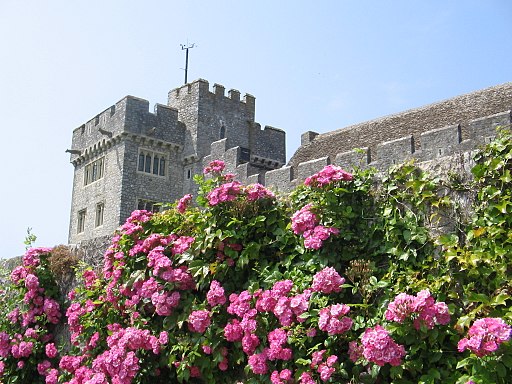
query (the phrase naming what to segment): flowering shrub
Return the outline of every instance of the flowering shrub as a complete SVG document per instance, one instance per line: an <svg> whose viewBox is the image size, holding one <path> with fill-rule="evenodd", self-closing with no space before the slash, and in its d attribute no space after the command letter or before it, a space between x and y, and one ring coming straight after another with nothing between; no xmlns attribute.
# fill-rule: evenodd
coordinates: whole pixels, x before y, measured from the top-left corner
<svg viewBox="0 0 512 384"><path fill-rule="evenodd" d="M446 211L457 212L453 202L438 190L440 184L410 163L393 169L376 185L374 172L357 170L352 175L332 165L309 178L289 196L281 196L258 184L243 186L230 175L223 174L225 166L220 160L209 163L202 176L195 176L199 186L196 206L188 194L162 214L135 210L119 230L105 254L102 272L86 268L79 272L81 284L70 293L65 319L61 315L45 259L50 250L29 251L22 266L12 272L13 286L4 293L12 304L0 324L0 375L2 382L37 382L79 384L111 384L179 382L305 384L329 382L388 383L506 383L512 373L510 296L511 284L509 253L510 214L507 191L502 200L492 200L490 194L512 189L494 187L495 180L510 184L508 159L512 159L512 144L505 136L498 146L488 148L476 169L480 192L490 185L489 195L482 192L473 222L458 222L462 230L466 224L464 245L448 233L435 240L426 227ZM49 334L53 326L64 320L69 328L71 347L59 356L59 347ZM488 272L489 279L481 278L479 266ZM482 256L489 247L493 252L486 260ZM17 311L12 303L24 302ZM487 233L493 241L484 241Z"/></svg>
<svg viewBox="0 0 512 384"><path fill-rule="evenodd" d="M58 289L50 270L48 259L52 250L48 248L30 248L22 258L22 264L14 269L10 275L11 284L3 291L4 313L0 320L0 382L35 382L57 383L58 352L54 342L54 328L60 321L62 316L60 306L57 300L58 294Z"/></svg>

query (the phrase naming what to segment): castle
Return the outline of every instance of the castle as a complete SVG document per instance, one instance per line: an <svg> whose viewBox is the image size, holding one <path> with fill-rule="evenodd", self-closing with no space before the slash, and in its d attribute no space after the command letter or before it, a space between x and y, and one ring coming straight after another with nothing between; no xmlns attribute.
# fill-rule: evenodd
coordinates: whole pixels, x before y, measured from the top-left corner
<svg viewBox="0 0 512 384"><path fill-rule="evenodd" d="M89 121L73 131L72 146L69 150L74 168L74 178L69 233L69 244L80 244L109 236L136 209L158 210L162 203L172 202L186 194L196 192L193 175L198 174L210 160L221 159L225 161L227 171L234 173L239 181L246 184L258 182L282 191L289 191L307 177L331 163L347 168L372 166L382 170L392 165L414 158L421 162L437 160L468 153L494 137L498 126L511 126L512 83L507 83L393 115L323 134L308 131L301 136L301 145L286 166L285 131L268 126L262 128L255 120L255 98L247 93L241 101L239 91L232 89L225 96L225 88L217 83L210 92L208 82L201 79L169 91L167 105L156 104L154 113L149 112L149 102L132 96L127 96Z"/></svg>
<svg viewBox="0 0 512 384"><path fill-rule="evenodd" d="M228 150L231 161L244 169L247 175L262 177L266 171L282 167L286 160L284 131L268 126L263 128L254 121L255 111L255 98L247 93L241 101L239 91L232 89L225 96L225 87L215 84L211 93L207 80L198 80L169 91L167 105L156 104L154 113L149 112L149 102L132 96L127 96L73 131L72 146L69 150L74 168L74 175L69 234L69 244L75 244L110 235L136 209L158 210L162 203L172 202L186 194L195 192L194 175L202 172L205 160L210 156L212 145L217 148L220 142Z"/></svg>

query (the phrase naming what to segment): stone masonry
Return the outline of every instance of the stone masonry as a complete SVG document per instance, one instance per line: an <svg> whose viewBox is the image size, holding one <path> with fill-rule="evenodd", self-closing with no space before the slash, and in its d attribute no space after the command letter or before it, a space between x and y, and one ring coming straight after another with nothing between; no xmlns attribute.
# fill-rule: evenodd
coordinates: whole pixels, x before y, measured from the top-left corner
<svg viewBox="0 0 512 384"><path fill-rule="evenodd" d="M204 162L209 158L211 145L220 140L224 143L224 150L235 149L237 155L231 159L236 165L245 164L249 173L258 175L284 165L286 160L284 131L271 127L262 128L254 121L255 111L255 98L248 94L240 101L240 91L230 90L225 97L223 86L215 84L211 93L207 81L201 79L170 91L168 105L157 104L153 113L149 112L149 102L132 96L127 96L73 131L72 144L70 151L74 172L73 190L69 232L69 244L78 244L112 234L136 208L158 209L158 203L171 203L185 194L195 192L193 175L202 172ZM235 166L228 163L228 169Z"/></svg>
<svg viewBox="0 0 512 384"><path fill-rule="evenodd" d="M381 170L413 158L427 166L447 170L442 164L456 164L461 169L470 167L472 151L495 137L497 126L510 127L512 119L512 83L507 83L418 108L327 133L305 132L301 138L301 145L285 167L285 132L267 125L263 130L254 120L255 110L255 98L247 93L241 101L239 91L230 90L226 97L224 87L215 83L212 93L206 80L197 80L169 92L167 106L157 104L154 113L148 112L149 102L129 95L74 131L71 151L71 161L75 168L69 239L72 244L83 243L112 233L141 202L172 202L186 194L197 191L192 179L211 160L220 159L225 161L227 171L236 174L236 179L245 184L258 182L276 190L288 192L306 178L329 164L339 165L347 169L371 166ZM139 170L141 151L165 155L166 169L164 177ZM85 167L104 157L104 173L102 178L84 186ZM100 227L93 217L99 203L104 205L104 221ZM78 231L79 213L86 211L82 231Z"/></svg>

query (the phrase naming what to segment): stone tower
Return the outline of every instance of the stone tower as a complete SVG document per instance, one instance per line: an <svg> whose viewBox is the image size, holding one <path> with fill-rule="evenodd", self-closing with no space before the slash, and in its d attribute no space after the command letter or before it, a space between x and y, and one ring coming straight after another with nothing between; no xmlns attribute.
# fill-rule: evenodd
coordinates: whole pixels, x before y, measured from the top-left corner
<svg viewBox="0 0 512 384"><path fill-rule="evenodd" d="M207 81L201 79L169 91L168 106L157 104L153 112L149 112L149 102L132 96L127 96L73 131L72 144L70 151L74 172L74 177L69 232L69 244L75 244L110 235L136 209L160 210L160 203L172 202L187 193L195 193L196 187L193 182L193 175L202 172L205 162L210 160L211 147L220 142L226 150L234 150L237 155L232 160L233 164L227 164L229 170L245 163L249 175L262 175L268 170L280 168L286 161L284 131L270 127L263 129L254 121L255 111L255 98L247 93L241 101L239 91L230 90L227 97L223 86L215 84L211 93Z"/></svg>

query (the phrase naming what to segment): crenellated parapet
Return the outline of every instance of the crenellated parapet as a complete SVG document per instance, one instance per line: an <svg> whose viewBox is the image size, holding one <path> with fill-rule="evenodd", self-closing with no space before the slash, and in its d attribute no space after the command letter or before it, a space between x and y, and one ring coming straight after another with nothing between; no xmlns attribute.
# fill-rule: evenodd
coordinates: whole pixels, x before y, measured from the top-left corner
<svg viewBox="0 0 512 384"><path fill-rule="evenodd" d="M252 121L254 121L255 111L255 97L250 94L246 93L241 101L239 90L233 89L229 90L227 96L225 94L225 86L215 83L211 92L209 82L203 79L199 79L192 82L171 90L168 94L168 105L177 109L183 109L184 106L189 106L194 100L197 105L199 101L219 104L223 104L224 108L241 111Z"/></svg>
<svg viewBox="0 0 512 384"><path fill-rule="evenodd" d="M73 131L72 146L68 151L71 155L71 162L76 166L93 158L99 156L104 152L115 146L123 140L129 139L141 144L179 151L183 148L185 128L178 120L178 110L164 105L156 104L153 112L149 112L149 101L131 96L126 96L114 105L100 113Z"/></svg>
<svg viewBox="0 0 512 384"><path fill-rule="evenodd" d="M454 161L465 164L470 169L471 153L497 136L496 127L510 127L512 122L512 110L511 110L467 121L467 129L462 130L461 124L457 124L426 131L420 134L418 139L410 135L377 144L374 151L367 147L358 148L338 153L334 157L325 156L304 161L292 166L284 166L258 174L258 182L283 192L289 192L302 183L306 178L323 169L326 165L333 164L348 170L371 167L384 171L393 165L402 163L412 159L416 160L420 165L433 162L437 164L450 163ZM239 148L226 150L224 140L212 144L212 155L205 160L221 159L226 161L229 172L237 174L237 179L243 183L252 183L254 179L248 179L248 174L238 161L239 157ZM302 137L308 142L314 140L316 134L309 132Z"/></svg>

